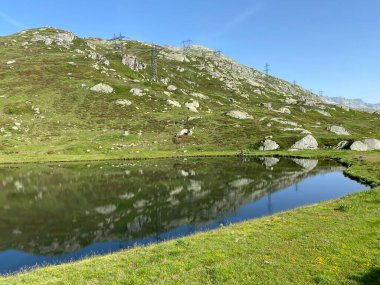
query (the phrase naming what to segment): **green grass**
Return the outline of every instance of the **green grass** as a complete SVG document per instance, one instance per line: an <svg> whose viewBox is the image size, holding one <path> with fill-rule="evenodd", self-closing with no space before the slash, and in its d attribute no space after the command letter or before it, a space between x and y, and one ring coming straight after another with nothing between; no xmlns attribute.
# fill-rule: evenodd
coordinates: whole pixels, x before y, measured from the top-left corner
<svg viewBox="0 0 380 285"><path fill-rule="evenodd" d="M63 265L44 268L14 276L0 278L0 284L379 284L380 272L380 247L379 243L380 229L380 187L370 190L354 194L332 201L325 202L266 217L171 241L133 249ZM272 153L279 156L334 157L351 165L346 172L358 179L377 185L380 177L380 153L376 152L360 155L350 152L331 153L320 151L297 153L288 152Z"/></svg>

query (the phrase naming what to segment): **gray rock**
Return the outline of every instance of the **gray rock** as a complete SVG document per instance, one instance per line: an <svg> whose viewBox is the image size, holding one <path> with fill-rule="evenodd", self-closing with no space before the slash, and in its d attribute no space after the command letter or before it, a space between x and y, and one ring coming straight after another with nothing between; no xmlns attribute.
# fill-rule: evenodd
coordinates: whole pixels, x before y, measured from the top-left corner
<svg viewBox="0 0 380 285"><path fill-rule="evenodd" d="M145 69L146 67L147 66L143 63L140 63L136 57L131 55L124 54L122 58L122 63L130 68L135 71L139 71Z"/></svg>
<svg viewBox="0 0 380 285"><path fill-rule="evenodd" d="M351 150L358 151L368 151L368 145L360 141L355 141L350 147Z"/></svg>
<svg viewBox="0 0 380 285"><path fill-rule="evenodd" d="M181 107L181 104L178 102L177 101L168 99L167 101L167 105L168 104L175 107Z"/></svg>
<svg viewBox="0 0 380 285"><path fill-rule="evenodd" d="M263 102L259 104L261 107L265 107L269 109L273 108L272 107L272 104L271 103L267 103Z"/></svg>
<svg viewBox="0 0 380 285"><path fill-rule="evenodd" d="M295 143L290 149L291 150L313 150L318 149L318 143L315 138L311 135L308 135L303 138Z"/></svg>
<svg viewBox="0 0 380 285"><path fill-rule="evenodd" d="M268 138L268 139L265 140L259 148L260 151L265 151L276 150L280 148L280 146L274 141Z"/></svg>
<svg viewBox="0 0 380 285"><path fill-rule="evenodd" d="M192 129L183 129L179 132L178 132L176 136L178 137L187 136L192 136L193 132L192 133Z"/></svg>
<svg viewBox="0 0 380 285"><path fill-rule="evenodd" d="M325 111L321 110L316 110L316 112L320 113L322 115L327 117L331 117L331 114Z"/></svg>
<svg viewBox="0 0 380 285"><path fill-rule="evenodd" d="M132 88L130 91L130 92L132 95L140 97L145 95L145 94L141 89L137 88Z"/></svg>
<svg viewBox="0 0 380 285"><path fill-rule="evenodd" d="M173 85L170 85L166 88L170 91L173 92L177 90L177 87Z"/></svg>
<svg viewBox="0 0 380 285"><path fill-rule="evenodd" d="M366 139L362 142L368 146L368 150L380 150L380 140L374 139Z"/></svg>
<svg viewBox="0 0 380 285"><path fill-rule="evenodd" d="M349 144L349 141L342 141L338 143L334 148L335 149L339 150L347 148Z"/></svg>
<svg viewBox="0 0 380 285"><path fill-rule="evenodd" d="M108 85L103 83L100 83L94 86L90 89L91 91L96 92L108 94L113 92L113 88L112 87Z"/></svg>
<svg viewBox="0 0 380 285"><path fill-rule="evenodd" d="M345 128L340 126L333 125L329 127L328 126L327 131L329 131L339 135L350 135L350 134Z"/></svg>
<svg viewBox="0 0 380 285"><path fill-rule="evenodd" d="M125 106L129 106L133 103L131 101L124 99L119 99L115 101L114 100L114 104L125 107Z"/></svg>
<svg viewBox="0 0 380 285"><path fill-rule="evenodd" d="M185 106L191 111L194 112L198 112L197 108L199 108L199 106L200 106L198 101L194 100L194 101L186 103L185 102Z"/></svg>
<svg viewBox="0 0 380 285"><path fill-rule="evenodd" d="M253 116L243 111L235 110L231 110L233 111L229 111L226 115L237 119L253 119Z"/></svg>

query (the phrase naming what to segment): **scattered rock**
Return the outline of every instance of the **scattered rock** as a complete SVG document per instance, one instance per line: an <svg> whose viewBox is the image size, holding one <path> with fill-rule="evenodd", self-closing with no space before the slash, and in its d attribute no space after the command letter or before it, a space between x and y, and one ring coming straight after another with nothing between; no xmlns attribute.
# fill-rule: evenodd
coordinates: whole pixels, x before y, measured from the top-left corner
<svg viewBox="0 0 380 285"><path fill-rule="evenodd" d="M323 116L330 117L331 117L331 114L325 111L321 110L316 110L316 112L317 112L323 115Z"/></svg>
<svg viewBox="0 0 380 285"><path fill-rule="evenodd" d="M289 108L283 107L279 109L278 110L279 113L287 114L291 114L291 112Z"/></svg>
<svg viewBox="0 0 380 285"><path fill-rule="evenodd" d="M195 100L192 102L185 103L185 105L190 111L194 112L198 112L197 108L199 108L199 106L200 106L198 101Z"/></svg>
<svg viewBox="0 0 380 285"><path fill-rule="evenodd" d="M290 149L291 150L311 150L318 149L318 143L315 138L311 135L308 135L303 138L295 143Z"/></svg>
<svg viewBox="0 0 380 285"><path fill-rule="evenodd" d="M6 64L9 65L13 64L17 61L15 60L9 60L11 61L7 61Z"/></svg>
<svg viewBox="0 0 380 285"><path fill-rule="evenodd" d="M179 107L180 109L181 105L178 101L177 103L177 101L168 99L167 101L167 105L168 104L175 107Z"/></svg>
<svg viewBox="0 0 380 285"><path fill-rule="evenodd" d="M115 101L114 100L114 104L119 105L125 107L125 106L129 106L133 103L131 101L124 99L119 99Z"/></svg>
<svg viewBox="0 0 380 285"><path fill-rule="evenodd" d="M112 213L117 209L116 205L110 204L112 205L109 205L98 207L94 209L96 213L103 215L108 215Z"/></svg>
<svg viewBox="0 0 380 285"><path fill-rule="evenodd" d="M173 92L177 90L177 87L173 85L170 85L166 88L170 91Z"/></svg>
<svg viewBox="0 0 380 285"><path fill-rule="evenodd" d="M291 104L289 105L297 104L298 101L296 99L290 98L286 98L285 101L286 104Z"/></svg>
<svg viewBox="0 0 380 285"><path fill-rule="evenodd" d="M103 83L100 83L94 86L90 89L91 91L96 92L108 94L113 92L113 88L112 87L108 85Z"/></svg>
<svg viewBox="0 0 380 285"><path fill-rule="evenodd" d="M329 127L328 126L327 131L328 131L332 132L338 135L350 135L350 134L345 128L340 126L333 125Z"/></svg>
<svg viewBox="0 0 380 285"><path fill-rule="evenodd" d="M175 135L178 137L188 136L192 136L193 132L192 133L192 129L183 129Z"/></svg>
<svg viewBox="0 0 380 285"><path fill-rule="evenodd" d="M240 119L253 119L253 116L243 111L235 110L232 110L225 114L233 118Z"/></svg>
<svg viewBox="0 0 380 285"><path fill-rule="evenodd" d="M130 92L132 95L140 97L145 95L145 94L141 89L137 88L132 88L130 91Z"/></svg>
<svg viewBox="0 0 380 285"><path fill-rule="evenodd" d="M209 99L209 97L200 93L199 93L194 92L190 93L190 96L205 100L208 99Z"/></svg>
<svg viewBox="0 0 380 285"><path fill-rule="evenodd" d="M273 108L272 107L272 104L271 103L267 103L263 102L259 104L261 107L265 107L269 109Z"/></svg>
<svg viewBox="0 0 380 285"><path fill-rule="evenodd" d="M274 141L273 140L268 138L269 139L265 139L265 140L259 148L260 151L265 151L276 150L280 148L280 146Z"/></svg>

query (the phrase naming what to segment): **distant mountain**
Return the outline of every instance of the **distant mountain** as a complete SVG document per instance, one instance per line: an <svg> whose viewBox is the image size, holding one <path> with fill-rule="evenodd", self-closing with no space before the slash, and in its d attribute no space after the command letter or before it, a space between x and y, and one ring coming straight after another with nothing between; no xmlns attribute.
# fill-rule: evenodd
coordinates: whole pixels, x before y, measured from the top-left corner
<svg viewBox="0 0 380 285"><path fill-rule="evenodd" d="M328 103L337 104L348 107L354 109L367 111L372 112L376 111L380 111L380 103L376 104L373 104L365 102L361 99L349 99L341 97L324 97L324 98Z"/></svg>

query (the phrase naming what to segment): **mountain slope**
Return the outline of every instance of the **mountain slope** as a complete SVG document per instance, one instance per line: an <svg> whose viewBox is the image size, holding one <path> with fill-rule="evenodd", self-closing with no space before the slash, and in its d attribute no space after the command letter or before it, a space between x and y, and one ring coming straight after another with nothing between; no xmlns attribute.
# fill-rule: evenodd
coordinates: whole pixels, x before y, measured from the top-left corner
<svg viewBox="0 0 380 285"><path fill-rule="evenodd" d="M323 97L327 102L333 104L337 104L351 108L359 110L361 110L369 112L380 112L380 103L378 104L373 104L362 101L364 100L358 99L349 99L341 97Z"/></svg>
<svg viewBox="0 0 380 285"><path fill-rule="evenodd" d="M321 147L332 147L343 139L380 138L379 116L327 104L323 99L283 80L266 75L254 69L241 65L225 56L204 47L194 46L184 49L166 46L162 47L131 40L119 40L113 41L90 38L78 38L74 34L53 28L43 28L24 31L0 39L0 151L4 154L51 154L112 153L119 151L134 153L142 151L168 150L181 153L186 150L211 150L257 148L264 137L272 135L282 148L288 148L297 140L309 133L316 137ZM340 136L325 130L331 125L341 125L349 131L350 136ZM157 81L152 81L152 53L157 65Z"/></svg>

